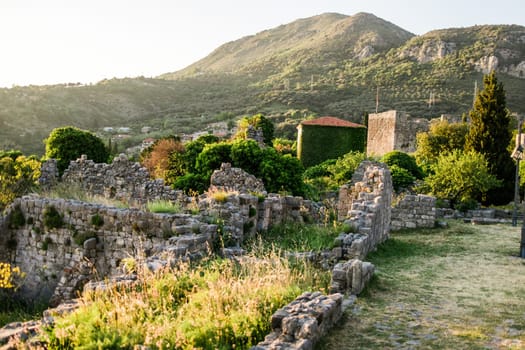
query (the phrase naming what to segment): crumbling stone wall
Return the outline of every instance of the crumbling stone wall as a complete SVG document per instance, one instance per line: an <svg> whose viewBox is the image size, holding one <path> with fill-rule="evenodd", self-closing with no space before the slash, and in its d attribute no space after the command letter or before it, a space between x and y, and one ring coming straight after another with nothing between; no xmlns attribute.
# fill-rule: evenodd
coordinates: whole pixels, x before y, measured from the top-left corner
<svg viewBox="0 0 525 350"><path fill-rule="evenodd" d="M394 110L390 110L382 113L373 113L369 114L368 121L367 150L367 155L381 156L394 150L398 150L403 152L410 153L416 151L416 133L428 131L429 127L429 121L422 118L412 118L405 113Z"/></svg>
<svg viewBox="0 0 525 350"><path fill-rule="evenodd" d="M338 212L338 218L354 231L339 238L342 244L340 248L342 257L363 259L369 252L375 250L376 246L387 239L390 231L391 211L391 202L393 190L391 174L387 166L382 163L363 161L354 174L351 184L342 186L339 193Z"/></svg>
<svg viewBox="0 0 525 350"><path fill-rule="evenodd" d="M272 332L266 336L264 340L250 350L290 349L305 350L313 349L315 344L338 322L342 315L343 311L342 302L343 298L343 294L332 294L327 296L317 292L313 293L307 292L298 297L292 302L274 313L271 320Z"/></svg>
<svg viewBox="0 0 525 350"><path fill-rule="evenodd" d="M362 292L372 277L375 269L374 265L369 262L364 262L358 259L352 259L345 262L337 263L332 272L330 292L333 293L339 293L357 295Z"/></svg>
<svg viewBox="0 0 525 350"><path fill-rule="evenodd" d="M7 210L5 216L8 221L14 210L19 210L25 218L24 225L1 232L0 236L14 237L17 243L10 262L20 267L28 275L23 286L28 297L48 299L52 294L55 301L71 298L82 284L95 277L103 278L118 274L122 259L143 255L150 256L168 251L173 258L200 256L206 254L212 245L217 233L217 225L208 223L200 216L194 216L187 214L157 214L134 209L121 209L71 200L43 198L36 196L17 198ZM54 207L64 223L58 227L52 228L46 221L48 217L45 212Z"/></svg>
<svg viewBox="0 0 525 350"><path fill-rule="evenodd" d="M113 199L139 206L144 204L148 201L160 199L175 201L184 201L185 196L182 191L175 190L170 187L165 185L162 179L152 180L147 170L137 162L133 162L127 159L126 155L122 154L115 158L111 164L100 163L96 163L83 156L75 161L71 161L69 166L62 176L61 181L65 183L77 184L88 193L94 195L102 196L106 198ZM45 162L43 168L47 167ZM46 182L51 181L47 178Z"/></svg>
<svg viewBox="0 0 525 350"><path fill-rule="evenodd" d="M232 191L242 193L256 193L262 195L266 195L266 190L262 181L254 176L246 172L240 168L232 168L230 163L222 163L220 169L213 171L210 181L210 189L212 190Z"/></svg>
<svg viewBox="0 0 525 350"><path fill-rule="evenodd" d="M199 200L199 209L202 215L208 217L212 217L221 221L223 225L223 232L234 240L229 244L239 245L246 239L254 236L256 232L263 232L268 230L272 226L288 222L302 223L309 222L315 222L319 219L320 213L320 208L314 203L301 197L287 196L282 196L275 194L270 194L266 197L261 197L246 193L237 194L233 192L223 200L218 201L212 194L208 196L202 196Z"/></svg>
<svg viewBox="0 0 525 350"><path fill-rule="evenodd" d="M436 198L431 196L424 195L418 194L420 195L407 195L402 198L397 205L392 208L391 221L391 231L407 228L431 228L435 226L436 214Z"/></svg>

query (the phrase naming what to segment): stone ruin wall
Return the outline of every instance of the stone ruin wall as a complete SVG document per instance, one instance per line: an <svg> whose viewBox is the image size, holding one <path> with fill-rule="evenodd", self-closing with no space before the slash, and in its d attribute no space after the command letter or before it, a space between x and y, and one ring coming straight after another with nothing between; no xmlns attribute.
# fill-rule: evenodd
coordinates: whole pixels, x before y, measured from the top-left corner
<svg viewBox="0 0 525 350"><path fill-rule="evenodd" d="M427 228L435 227L436 217L436 197L418 194L419 195L405 195L392 209L390 229L393 231L404 229Z"/></svg>
<svg viewBox="0 0 525 350"><path fill-rule="evenodd" d="M321 211L316 204L298 197L270 195L263 198L249 193L241 187L251 180L234 170L237 177L233 184L228 185L240 192L229 195L225 201L220 203L208 196L199 197L199 215L181 214L154 214L135 209L119 209L81 202L30 197L18 198L8 211L19 206L30 223L16 229L8 229L9 214L0 218L0 237L14 237L18 242L17 248L6 258L32 274L27 286L46 293L54 292L55 301L71 298L79 288L89 280L113 277L121 273L120 263L124 258L143 253L151 264L163 264L166 254L181 258L206 254L218 233L218 225L208 223L210 217L220 218L224 225L222 229L227 230L240 242L258 230L263 231L276 224L291 220L297 222L318 221ZM373 275L374 265L360 260L388 237L391 217L394 222L401 217L420 213L391 210L390 205L392 190L390 171L379 163L364 162L355 173L352 185L341 188L338 206L340 217L355 228L354 232L339 238L341 245L332 252L338 259L351 258L347 261L335 265L332 275L331 295L325 296L319 293L306 293L276 312L271 318L272 332L254 350L278 348L310 349L342 316L342 293L359 294ZM141 185L142 178L111 173L121 166L123 172L129 171L129 161L118 157L117 166L109 167L82 159L71 163L77 174L83 173L81 184L86 190L114 198L142 203L148 199L148 193L152 193L154 198L169 198L188 203L189 200L176 191L166 189L162 182L147 180L149 185ZM43 211L51 204L64 215L64 228L46 230L43 224ZM402 204L413 209L425 204L435 203L430 198L416 199L407 196ZM79 246L71 237L83 233L88 233L92 236ZM103 218L103 225L95 228L91 221L95 214ZM233 170L227 166L220 170L223 178L228 178L227 172ZM64 175L74 183L73 170ZM135 165L131 168L141 175L142 169ZM97 180L101 178L104 185L98 187ZM56 177L51 176L51 185Z"/></svg>
<svg viewBox="0 0 525 350"><path fill-rule="evenodd" d="M122 259L143 254L148 258L168 249L175 257L204 254L209 250L216 236L219 225L223 235L230 235L233 240L228 243L238 246L247 238L274 225L289 221L300 222L313 222L318 216L319 208L310 201L297 197L270 194L265 197L247 193L249 188L266 193L254 177L238 169L225 165L214 174L213 186L216 190L223 185L232 191L222 203L205 194L198 198L189 197L164 185L162 181L151 181L145 169L123 157L116 158L112 164L98 164L83 157L72 162L61 178L57 177L56 164L53 160L43 163L41 183L49 188L60 182L79 184L87 193L138 205L139 208L119 209L102 205L70 200L41 198L37 196L27 196L17 199L0 218L0 243L2 247L10 246L8 241L17 241L16 250L0 249L0 260L13 263L28 273L26 285L28 291L41 291L43 300L54 294L53 300L68 299L88 280L114 276L120 273L119 264ZM156 214L141 210L146 202L155 199L165 199L180 203L185 214ZM47 229L44 223L44 212L50 207L55 207L63 218L64 226L58 229ZM9 217L18 207L27 222L22 228L8 228ZM76 237L88 236L93 237L79 246L74 242ZM104 223L101 227L93 226L91 219L98 215ZM200 212L195 215L188 214L196 209ZM230 178L230 183L226 184L223 180Z"/></svg>
<svg viewBox="0 0 525 350"><path fill-rule="evenodd" d="M210 250L217 233L217 225L204 222L201 217L187 214L158 214L132 209L121 209L70 200L41 198L36 196L27 196L18 199L9 207L5 216L7 221L16 209L23 215L27 224L2 232L2 236L16 240L16 249L9 252L8 261L20 267L27 275L24 284L25 294L34 299L48 299L53 295L53 300L71 299L87 280L101 279L122 273L120 266L122 259L142 256L149 257L169 251L174 259L179 258L204 255ZM45 223L45 213L51 206L55 208L62 218L64 224L59 228L48 228ZM99 224L93 225L95 215L101 219Z"/></svg>
<svg viewBox="0 0 525 350"><path fill-rule="evenodd" d="M408 153L413 153L416 149L416 133L428 131L429 125L429 121L423 118L412 118L405 113L394 110L390 110L382 113L370 113L368 119L367 154L370 156L381 156L394 150L397 150Z"/></svg>
<svg viewBox="0 0 525 350"><path fill-rule="evenodd" d="M173 201L182 201L185 197L182 191L175 190L168 186L160 179L152 180L149 175L148 171L137 162L129 161L125 155L121 154L113 160L112 164L96 163L83 156L75 161L71 161L61 178L54 178L59 174L56 170L56 162L48 161L43 164L40 184L45 187L50 187L59 182L77 185L92 196L99 196L113 200L121 201L127 204L138 207L143 206L149 201L161 199Z"/></svg>
<svg viewBox="0 0 525 350"><path fill-rule="evenodd" d="M393 191L391 174L387 166L378 162L363 161L354 174L350 185L344 185L340 188L338 206L338 219L351 226L354 232L339 238L342 242L342 256L352 258L363 258L378 245L383 242L389 237L391 214L391 203Z"/></svg>

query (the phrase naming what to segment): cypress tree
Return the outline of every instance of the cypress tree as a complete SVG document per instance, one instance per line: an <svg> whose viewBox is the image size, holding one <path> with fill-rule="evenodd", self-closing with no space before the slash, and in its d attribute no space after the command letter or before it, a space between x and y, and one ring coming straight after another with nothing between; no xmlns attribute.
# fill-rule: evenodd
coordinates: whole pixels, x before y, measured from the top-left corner
<svg viewBox="0 0 525 350"><path fill-rule="evenodd" d="M505 204L511 201L513 197L514 163L507 148L512 137L510 126L511 117L506 105L506 100L505 91L502 83L498 82L494 70L489 74L484 76L483 80L484 86L482 90L476 96L473 108L469 113L470 121L470 126L469 131L466 137L465 148L466 152L473 151L484 154L488 162L490 173L503 181L502 187L491 191L487 194L486 202L492 204Z"/></svg>

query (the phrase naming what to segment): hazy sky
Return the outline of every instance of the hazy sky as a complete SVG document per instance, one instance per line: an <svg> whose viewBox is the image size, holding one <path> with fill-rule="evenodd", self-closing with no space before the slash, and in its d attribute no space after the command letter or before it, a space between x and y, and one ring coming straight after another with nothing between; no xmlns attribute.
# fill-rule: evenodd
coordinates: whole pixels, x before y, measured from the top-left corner
<svg viewBox="0 0 525 350"><path fill-rule="evenodd" d="M204 57L221 44L302 18L328 12L334 12L350 15L360 12L370 12L415 34L423 34L434 29L471 26L477 24L525 24L523 0L440 0L262 0L29 0L0 0L0 86L78 82L84 83L96 82L105 78L145 76L150 77L181 69L199 59Z"/></svg>

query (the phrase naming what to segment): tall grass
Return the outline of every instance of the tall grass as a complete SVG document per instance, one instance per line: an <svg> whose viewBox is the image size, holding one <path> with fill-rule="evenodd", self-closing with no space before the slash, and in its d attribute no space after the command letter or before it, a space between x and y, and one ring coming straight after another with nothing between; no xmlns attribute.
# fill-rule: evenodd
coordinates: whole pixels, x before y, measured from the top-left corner
<svg viewBox="0 0 525 350"><path fill-rule="evenodd" d="M179 203L175 203L167 200L156 200L154 201L149 201L146 206L148 211L155 213L166 213L173 214L182 213L183 211L181 206Z"/></svg>
<svg viewBox="0 0 525 350"><path fill-rule="evenodd" d="M320 251L324 249L328 249L333 247L335 238L344 230L338 225L332 226L306 225L295 223L285 223L280 225L276 225L272 227L266 232L260 233L257 238L259 241L256 245L260 249L262 244L268 251L276 248L288 251ZM250 241L247 247L250 248L253 246Z"/></svg>
<svg viewBox="0 0 525 350"><path fill-rule="evenodd" d="M92 195L88 193L77 184L67 183L58 183L50 190L41 192L41 196L42 195L48 198L59 198L77 200L84 202L101 204L107 206L121 208L129 208L129 204L119 200L111 199L104 197L105 196Z"/></svg>
<svg viewBox="0 0 525 350"><path fill-rule="evenodd" d="M304 291L326 288L329 282L329 275L318 271L309 266L293 267L275 251L262 259L251 256L237 260L211 260L192 267L182 262L175 268L154 273L147 271L139 271L139 281L135 286L125 289L114 288L103 293L93 292L83 294L83 307L66 317L58 317L54 327L48 330L49 348L131 348L138 344L154 349L247 349L263 339L270 331L269 321L272 314Z"/></svg>

